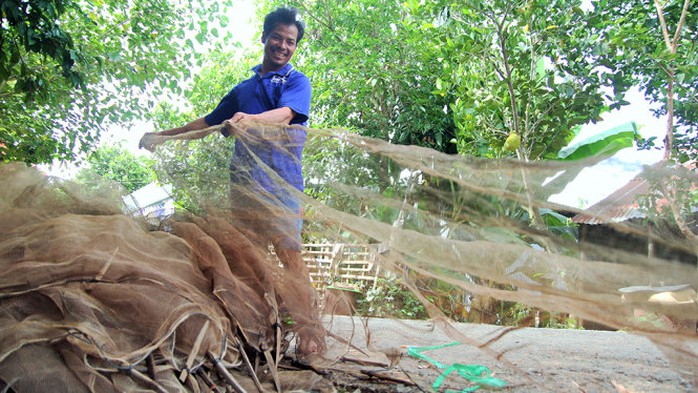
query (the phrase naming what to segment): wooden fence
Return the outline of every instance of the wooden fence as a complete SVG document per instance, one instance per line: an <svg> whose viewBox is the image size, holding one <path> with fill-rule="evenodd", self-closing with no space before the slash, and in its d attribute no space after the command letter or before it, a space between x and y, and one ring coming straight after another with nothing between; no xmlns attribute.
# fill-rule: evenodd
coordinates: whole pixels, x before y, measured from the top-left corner
<svg viewBox="0 0 698 393"><path fill-rule="evenodd" d="M309 270L311 279L316 289L321 291L330 286L357 290L362 287L375 286L381 269L377 263L379 254L385 251L381 244L303 244L303 258Z"/></svg>

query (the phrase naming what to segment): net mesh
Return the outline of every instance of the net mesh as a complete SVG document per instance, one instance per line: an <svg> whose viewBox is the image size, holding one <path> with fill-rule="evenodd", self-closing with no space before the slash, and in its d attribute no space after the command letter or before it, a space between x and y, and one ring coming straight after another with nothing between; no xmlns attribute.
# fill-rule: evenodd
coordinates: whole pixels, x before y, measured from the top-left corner
<svg viewBox="0 0 698 393"><path fill-rule="evenodd" d="M159 181L174 185L173 199L184 208L171 215L145 217L125 207L119 187L87 188L48 176L18 163L0 166L0 262L3 272L0 282L0 380L9 391L118 391L144 389L163 391L267 390L332 390L337 380L316 371L332 369L350 352L383 354L377 365L390 371L406 352L380 341L381 328L360 317L389 317L392 338L418 335L421 339L437 328L448 338L477 350L480 364L503 365L513 379L518 367L505 361L508 349L493 345L510 332L509 328L478 339L459 330L457 322L481 322L494 325L533 326L563 324L634 332L651 339L682 377L695 385L697 365L696 244L678 225L637 225L637 220L613 221L619 214L608 211L593 214L548 202L549 196L590 163L475 160L418 147L394 145L341 130L307 129L304 194L282 180L267 157L258 154L246 167L231 168L239 173L264 172L267 183L263 188L248 182L230 182L229 162L234 144L258 145L262 139L287 148L286 128L255 125L247 137L223 138L214 131L148 141L160 163ZM663 197L641 199L667 213L675 204L670 189L692 190L696 172L656 166L643 173L649 183L665 179ZM570 216L584 213L601 224L585 227L590 231L607 230L600 241L578 241L566 219L550 224L557 211ZM403 375L379 378L403 384L416 384L420 372L402 369ZM414 318L431 321L428 327L400 321ZM695 215L688 214L687 227L695 233ZM316 372L294 368L311 364ZM302 217L302 238L296 240Z"/></svg>

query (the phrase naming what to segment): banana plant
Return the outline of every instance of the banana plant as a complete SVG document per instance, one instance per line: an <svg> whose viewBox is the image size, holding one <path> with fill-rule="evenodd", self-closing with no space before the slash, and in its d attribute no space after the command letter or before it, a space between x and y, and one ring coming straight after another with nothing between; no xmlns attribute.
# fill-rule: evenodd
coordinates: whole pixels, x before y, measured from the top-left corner
<svg viewBox="0 0 698 393"><path fill-rule="evenodd" d="M572 163L568 167L551 181L547 182L543 188L543 192L549 196L561 192L569 183L575 179L582 169L590 167L610 158L621 150L633 147L635 140L639 138L638 128L635 122L630 121L579 140L574 140L558 152L556 160ZM580 132L581 127L576 127L575 136ZM575 165L571 162L575 162L582 165Z"/></svg>

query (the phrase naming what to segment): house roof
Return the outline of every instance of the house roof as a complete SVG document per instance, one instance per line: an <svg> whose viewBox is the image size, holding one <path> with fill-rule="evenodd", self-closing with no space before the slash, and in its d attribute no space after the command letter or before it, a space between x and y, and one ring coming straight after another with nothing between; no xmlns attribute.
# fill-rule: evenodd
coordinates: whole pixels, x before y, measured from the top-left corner
<svg viewBox="0 0 698 393"><path fill-rule="evenodd" d="M142 209L159 204L171 199L172 189L171 185L160 186L155 183L151 183L135 191L124 198L124 201L128 208L132 210L137 209Z"/></svg>
<svg viewBox="0 0 698 393"><path fill-rule="evenodd" d="M641 218L645 216L644 212L640 208L638 201L638 196L646 195L649 189L649 184L644 178L636 177L604 199L588 208L583 212L572 217L572 221L579 224L588 224L593 225L614 222L622 222L634 218Z"/></svg>
<svg viewBox="0 0 698 393"><path fill-rule="evenodd" d="M637 176L632 180L614 192L606 198L588 208L583 212L572 217L572 221L579 224L586 224L593 225L623 222L635 218L643 218L647 216L639 204L639 197L647 195L650 190L650 183L646 180L644 172ZM688 169L695 170L696 166L696 162L690 162L683 165ZM656 202L659 209L666 205L667 201L662 198ZM695 182L692 188L695 188Z"/></svg>

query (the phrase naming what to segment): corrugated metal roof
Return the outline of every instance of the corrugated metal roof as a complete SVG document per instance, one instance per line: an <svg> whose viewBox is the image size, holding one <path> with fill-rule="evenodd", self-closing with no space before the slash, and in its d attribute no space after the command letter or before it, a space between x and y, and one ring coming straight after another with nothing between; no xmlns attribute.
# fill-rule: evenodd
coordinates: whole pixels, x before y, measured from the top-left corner
<svg viewBox="0 0 698 393"><path fill-rule="evenodd" d="M587 224L594 225L608 223L622 222L634 218L641 218L645 216L638 204L638 197L642 195L646 195L649 189L649 183L645 180L637 177L610 195L606 198L573 217L572 221L579 224Z"/></svg>
<svg viewBox="0 0 698 393"><path fill-rule="evenodd" d="M588 224L593 225L623 222L635 218L643 218L647 216L640 207L638 201L641 196L647 195L650 188L649 182L645 179L642 173L603 200L588 208L583 212L572 217L572 221L579 224ZM696 166L696 162L683 163L684 167L691 170L695 170ZM659 210L666 204L666 200L661 199L656 202ZM695 182L690 188L695 190ZM659 163L654 166L663 165Z"/></svg>

